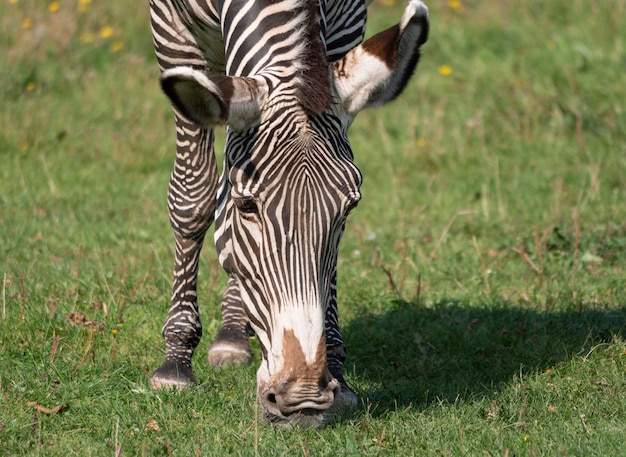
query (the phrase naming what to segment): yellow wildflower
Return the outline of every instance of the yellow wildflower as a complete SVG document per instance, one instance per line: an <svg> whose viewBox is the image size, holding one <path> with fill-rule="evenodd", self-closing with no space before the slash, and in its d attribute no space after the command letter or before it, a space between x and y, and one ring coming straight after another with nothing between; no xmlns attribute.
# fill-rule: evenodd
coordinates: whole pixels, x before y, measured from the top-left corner
<svg viewBox="0 0 626 457"><path fill-rule="evenodd" d="M24 29L30 29L33 27L33 23L32 19L28 18L26 18L21 21L21 28Z"/></svg>
<svg viewBox="0 0 626 457"><path fill-rule="evenodd" d="M48 6L48 11L53 13L57 12L60 8L60 6L59 2L53 1Z"/></svg>
<svg viewBox="0 0 626 457"><path fill-rule="evenodd" d="M14 4L18 3L18 0L9 0L10 3Z"/></svg>
<svg viewBox="0 0 626 457"><path fill-rule="evenodd" d="M113 28L109 26L105 26L100 29L99 34L100 37L105 39L111 37L113 34Z"/></svg>
<svg viewBox="0 0 626 457"><path fill-rule="evenodd" d="M425 140L420 138L417 142L417 146L420 148L422 148L426 147L427 144Z"/></svg>
<svg viewBox="0 0 626 457"><path fill-rule="evenodd" d="M111 331L111 332L114 336L117 335L118 331L116 328L113 328Z"/></svg>
<svg viewBox="0 0 626 457"><path fill-rule="evenodd" d="M91 2L91 0L79 0L78 5L78 12L83 13L84 13L88 10L88 6Z"/></svg>
<svg viewBox="0 0 626 457"><path fill-rule="evenodd" d="M93 34L86 32L88 33L84 33L79 37L79 41L84 44L92 43L93 42L95 38Z"/></svg>
<svg viewBox="0 0 626 457"><path fill-rule="evenodd" d="M439 73L443 76L449 76L452 72L452 70L450 66L446 65L441 65L439 68Z"/></svg>
<svg viewBox="0 0 626 457"><path fill-rule="evenodd" d="M463 6L460 0L448 0L448 5L450 9L456 12L462 12L463 10Z"/></svg>
<svg viewBox="0 0 626 457"><path fill-rule="evenodd" d="M123 42L119 40L116 41L111 44L111 51L114 52L118 52L122 50L123 48Z"/></svg>
<svg viewBox="0 0 626 457"><path fill-rule="evenodd" d="M28 82L26 86L26 90L30 92L34 91L35 87L35 84L32 82Z"/></svg>
<svg viewBox="0 0 626 457"><path fill-rule="evenodd" d="M530 440L530 435L524 435L523 439L525 443L526 442Z"/></svg>

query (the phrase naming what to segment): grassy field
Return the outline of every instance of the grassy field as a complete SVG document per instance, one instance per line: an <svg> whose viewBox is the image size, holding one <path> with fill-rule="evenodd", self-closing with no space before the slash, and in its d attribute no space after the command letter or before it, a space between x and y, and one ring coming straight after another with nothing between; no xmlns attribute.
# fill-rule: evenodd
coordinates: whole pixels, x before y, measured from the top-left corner
<svg viewBox="0 0 626 457"><path fill-rule="evenodd" d="M219 299L225 280L209 242L204 252L199 292L205 333L194 363L199 386L185 391L152 392L147 379L164 356L160 328L168 309L173 242L164 201L175 148L170 106L159 90L146 1L60 0L0 0L0 455L84 456L219 455L615 456L626 455L626 46L623 31L626 3L621 0L430 1L431 35L417 73L403 97L384 109L362 113L350 132L357 163L364 174L363 199L348 223L339 261L340 318L349 350L346 376L362 400L353 416L319 431L270 428L256 418L255 381L258 346L253 366L215 372L206 363L207 348L219 325ZM401 1L379 0L370 9L370 32L392 24L403 11Z"/></svg>

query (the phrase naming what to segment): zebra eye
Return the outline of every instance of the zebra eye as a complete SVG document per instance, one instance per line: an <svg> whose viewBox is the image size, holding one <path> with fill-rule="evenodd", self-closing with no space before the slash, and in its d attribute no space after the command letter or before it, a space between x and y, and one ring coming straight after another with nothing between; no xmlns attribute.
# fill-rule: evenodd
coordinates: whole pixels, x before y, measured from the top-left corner
<svg viewBox="0 0 626 457"><path fill-rule="evenodd" d="M253 198L239 198L235 200L235 204L240 212L247 214L255 214L259 211L256 203Z"/></svg>

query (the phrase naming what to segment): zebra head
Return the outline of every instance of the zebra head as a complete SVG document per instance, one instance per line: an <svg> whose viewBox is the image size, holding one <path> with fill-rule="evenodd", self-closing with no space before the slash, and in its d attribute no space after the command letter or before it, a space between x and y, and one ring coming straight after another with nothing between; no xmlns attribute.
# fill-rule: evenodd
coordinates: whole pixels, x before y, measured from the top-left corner
<svg viewBox="0 0 626 457"><path fill-rule="evenodd" d="M321 424L323 414L342 401L340 383L330 372L327 363L327 347L332 347L332 336L328 330L328 308L336 305L336 276L338 247L348 215L360 199L361 174L354 163L346 131L357 113L364 108L381 105L395 98L405 86L417 63L420 47L426 40L428 30L427 9L419 0L411 0L400 23L355 47L333 63L326 62L316 87L302 83L301 74L277 80L272 73L235 76L208 74L190 67L175 67L162 74L162 87L178 110L190 119L203 126L228 125L228 132L216 216L215 237L220 263L238 286L239 299L261 346L263 359L257 373L258 396L266 417L271 420ZM322 101L308 102L307 97L316 98L320 91Z"/></svg>

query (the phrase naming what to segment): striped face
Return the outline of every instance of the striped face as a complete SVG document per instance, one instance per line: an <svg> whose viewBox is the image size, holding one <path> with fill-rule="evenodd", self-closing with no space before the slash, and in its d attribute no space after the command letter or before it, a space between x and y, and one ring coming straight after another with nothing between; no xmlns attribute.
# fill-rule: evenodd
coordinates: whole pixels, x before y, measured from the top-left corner
<svg viewBox="0 0 626 457"><path fill-rule="evenodd" d="M285 110L251 130L241 133L230 132L226 147L225 170L218 205L215 235L220 261L227 272L238 279L241 297L253 328L262 346L263 360L258 376L260 394L287 382L297 382L300 390L334 387L326 368L326 351L324 325L325 311L331 295L331 285L336 268L338 246L348 214L360 199L361 174L353 162L351 149L339 118L331 115L309 116L303 113Z"/></svg>

